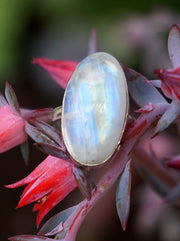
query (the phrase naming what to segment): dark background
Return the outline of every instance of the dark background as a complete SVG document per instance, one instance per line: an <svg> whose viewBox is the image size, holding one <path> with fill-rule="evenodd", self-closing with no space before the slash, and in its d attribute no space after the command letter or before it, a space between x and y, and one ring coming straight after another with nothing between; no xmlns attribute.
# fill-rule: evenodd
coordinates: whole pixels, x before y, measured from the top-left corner
<svg viewBox="0 0 180 241"><path fill-rule="evenodd" d="M92 27L96 27L99 44L99 50L111 53L124 64L141 72L149 78L154 78L153 72L155 68L170 66L167 50L167 38L170 27L174 23L180 24L180 0L146 1L142 0L136 1L125 1L115 0L107 1L99 0L95 1L73 0L0 0L0 90L4 92L5 81L8 81L13 87L17 95L20 105L27 108L55 107L61 105L63 90L40 68L31 64L33 57L45 57L53 59L80 60L86 56L88 51L88 43ZM0 240L4 241L10 236L20 234L36 234L35 220L37 214L31 212L32 205L17 210L15 209L23 188L12 190L5 189L2 185L12 183L24 177L46 157L34 148L31 141L30 165L26 167L23 161L18 147L0 155ZM133 191L132 198L132 205L128 228L126 232L122 232L115 208L115 187L109 193L104 200L100 202L87 218L80 231L77 240L91 240L95 241L106 240L167 240L156 227L150 232L145 232L136 226L135 216L137 209L136 197L138 193ZM54 209L55 212L76 202L76 197L79 193L75 192ZM141 187L141 182L135 172L133 186ZM177 236L171 241L179 240Z"/></svg>

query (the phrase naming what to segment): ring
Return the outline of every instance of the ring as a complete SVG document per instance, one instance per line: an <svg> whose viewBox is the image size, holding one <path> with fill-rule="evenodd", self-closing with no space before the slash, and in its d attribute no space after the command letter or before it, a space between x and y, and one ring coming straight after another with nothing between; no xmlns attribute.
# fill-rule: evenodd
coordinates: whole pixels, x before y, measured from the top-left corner
<svg viewBox="0 0 180 241"><path fill-rule="evenodd" d="M63 139L68 152L73 159L78 163L85 166L94 166L99 165L107 161L112 156L119 144L124 131L128 113L129 105L128 91L127 84L124 72L118 61L112 55L102 52L97 52L87 57L79 63L72 75L67 86L63 99L61 118L61 127Z"/></svg>

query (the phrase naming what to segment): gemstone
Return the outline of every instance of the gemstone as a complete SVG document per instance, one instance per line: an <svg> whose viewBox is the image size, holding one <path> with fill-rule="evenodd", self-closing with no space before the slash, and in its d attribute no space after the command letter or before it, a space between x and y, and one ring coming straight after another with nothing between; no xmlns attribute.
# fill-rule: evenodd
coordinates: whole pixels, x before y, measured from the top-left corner
<svg viewBox="0 0 180 241"><path fill-rule="evenodd" d="M118 146L124 130L128 111L128 95L126 79L122 68L117 60L109 54L102 52L97 52L87 57L79 63L72 75L66 89L63 100L62 109L62 135L68 152L75 161L86 166L93 166L101 164L108 160L112 155Z"/></svg>

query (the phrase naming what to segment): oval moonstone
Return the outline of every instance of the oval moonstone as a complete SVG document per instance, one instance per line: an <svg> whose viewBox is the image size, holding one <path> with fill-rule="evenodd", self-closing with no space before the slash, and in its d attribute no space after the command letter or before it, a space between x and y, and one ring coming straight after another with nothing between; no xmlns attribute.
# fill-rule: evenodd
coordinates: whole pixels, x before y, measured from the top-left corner
<svg viewBox="0 0 180 241"><path fill-rule="evenodd" d="M86 166L93 166L98 165L108 160L118 146L123 133L127 117L128 107L128 95L126 79L123 71L118 61L112 56L106 53L98 52L87 57L81 61L73 73L66 89L63 100L62 111L62 134L67 150L74 160L79 163Z"/></svg>

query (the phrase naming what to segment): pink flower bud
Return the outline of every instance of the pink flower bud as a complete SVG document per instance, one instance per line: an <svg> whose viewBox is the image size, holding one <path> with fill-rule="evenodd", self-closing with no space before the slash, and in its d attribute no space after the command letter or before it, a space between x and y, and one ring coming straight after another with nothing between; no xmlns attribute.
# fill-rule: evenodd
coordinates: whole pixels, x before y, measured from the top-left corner
<svg viewBox="0 0 180 241"><path fill-rule="evenodd" d="M24 130L25 122L23 118L19 115L13 112L12 108L8 105L7 104L0 107L0 153L2 153L22 143L27 139L27 135Z"/></svg>

